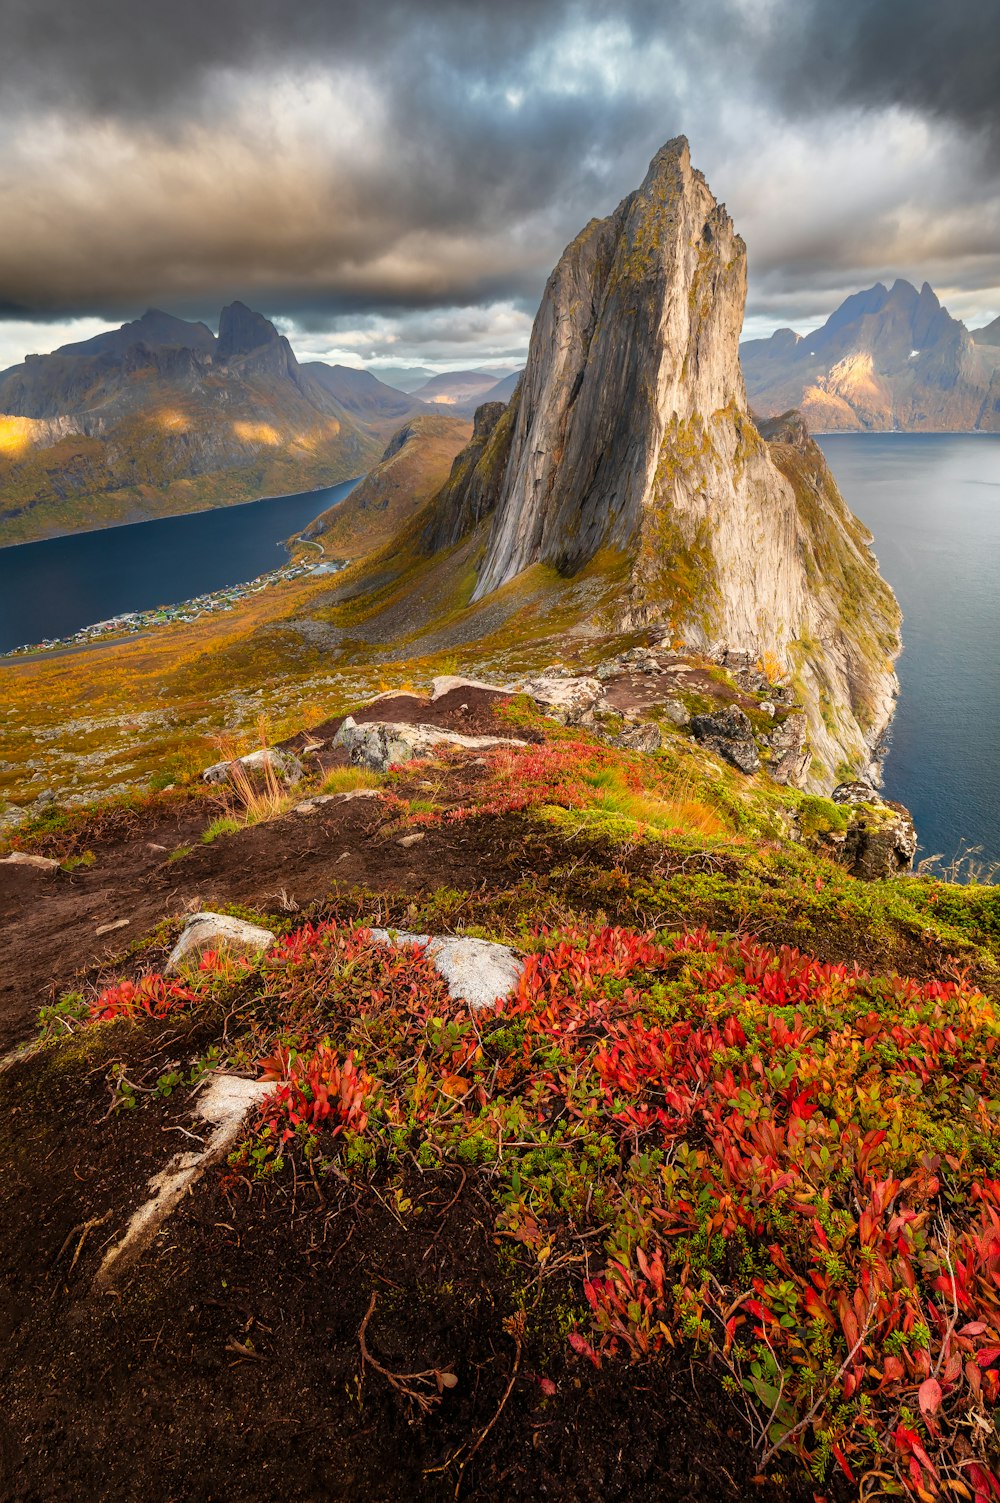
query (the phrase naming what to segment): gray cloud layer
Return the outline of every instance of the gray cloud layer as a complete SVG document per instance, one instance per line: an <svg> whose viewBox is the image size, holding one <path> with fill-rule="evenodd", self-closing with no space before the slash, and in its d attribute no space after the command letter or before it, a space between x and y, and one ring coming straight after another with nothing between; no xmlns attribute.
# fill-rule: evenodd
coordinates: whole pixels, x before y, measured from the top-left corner
<svg viewBox="0 0 1000 1503"><path fill-rule="evenodd" d="M879 275L928 276L961 312L992 311L1000 296L1000 27L992 0L765 0L477 0L180 0L139 7L131 0L0 0L0 194L8 205L0 245L0 307L40 319L80 312L115 317L155 301L203 315L234 294L248 297L307 332L390 351L392 318L405 344L421 325L415 311L500 307L511 331L532 310L545 275L564 244L590 215L605 212L637 181L656 146L680 130L749 242L753 313L760 321L817 317L846 292Z"/></svg>

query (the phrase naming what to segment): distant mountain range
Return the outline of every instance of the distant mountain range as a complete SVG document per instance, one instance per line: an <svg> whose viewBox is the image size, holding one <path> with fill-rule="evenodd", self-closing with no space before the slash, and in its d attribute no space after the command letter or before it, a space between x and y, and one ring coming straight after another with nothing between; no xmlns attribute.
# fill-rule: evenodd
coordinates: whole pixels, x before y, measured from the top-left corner
<svg viewBox="0 0 1000 1503"><path fill-rule="evenodd" d="M331 485L370 469L380 458L389 434L410 416L431 411L464 420L501 382L486 372L460 372L426 378L415 395L394 388L367 371L315 362L299 364L288 342L266 318L237 301L221 311L218 337L207 327L154 309L116 330L33 357L0 374L0 545Z"/></svg>
<svg viewBox="0 0 1000 1503"><path fill-rule="evenodd" d="M847 298L820 329L802 337L789 328L780 329L768 339L743 342L740 353L750 403L765 418L798 407L812 430L1000 431L1000 319L973 333L948 313L926 281L919 291L907 281L897 280L890 289L881 283Z"/></svg>

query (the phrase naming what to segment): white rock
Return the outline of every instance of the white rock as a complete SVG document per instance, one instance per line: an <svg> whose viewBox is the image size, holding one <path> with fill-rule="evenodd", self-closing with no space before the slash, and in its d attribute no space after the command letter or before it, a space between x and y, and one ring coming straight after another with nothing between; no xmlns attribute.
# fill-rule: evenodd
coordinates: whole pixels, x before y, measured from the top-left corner
<svg viewBox="0 0 1000 1503"><path fill-rule="evenodd" d="M56 860L31 853L16 851L1 860L0 864L4 864L28 866L41 870L51 871L58 868L60 863Z"/></svg>
<svg viewBox="0 0 1000 1503"><path fill-rule="evenodd" d="M304 769L296 756L276 748L262 748L239 758L214 764L202 771L202 780L210 784L219 784L229 782L234 761L249 773L262 772L271 767L282 782L293 785L301 781Z"/></svg>
<svg viewBox="0 0 1000 1503"><path fill-rule="evenodd" d="M439 745L478 750L504 745L521 746L525 742L512 738L481 736L467 736L437 727L420 724L400 724L376 721L357 724L351 716L346 718L334 739L334 744L345 747L353 763L377 772L384 772L393 765L428 756Z"/></svg>
<svg viewBox="0 0 1000 1503"><path fill-rule="evenodd" d="M274 1090L274 1084L217 1074L202 1092L195 1107L195 1114L213 1129L201 1152L185 1152L175 1155L160 1172L151 1178L148 1187L153 1193L133 1214L123 1235L107 1252L94 1279L97 1290L109 1287L115 1274L127 1267L148 1247L164 1222L208 1167L222 1159L237 1140L242 1123L248 1112Z"/></svg>
<svg viewBox="0 0 1000 1503"><path fill-rule="evenodd" d="M507 946L481 939L443 936L437 937L377 928L371 931L373 940L381 944L418 944L426 947L428 957L447 984L450 997L465 1000L474 1011L494 1006L511 995L518 985L523 969L523 960Z"/></svg>
<svg viewBox="0 0 1000 1503"><path fill-rule="evenodd" d="M256 955L265 952L276 938L270 930L233 917L209 912L199 912L190 917L168 959L164 974L174 974L181 966L194 964L205 952L222 950L235 955Z"/></svg>

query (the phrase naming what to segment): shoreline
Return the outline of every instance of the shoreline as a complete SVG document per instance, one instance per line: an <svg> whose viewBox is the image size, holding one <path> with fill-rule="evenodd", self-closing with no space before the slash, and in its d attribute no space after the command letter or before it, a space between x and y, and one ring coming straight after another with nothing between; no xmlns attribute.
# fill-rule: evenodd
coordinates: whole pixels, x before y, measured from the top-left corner
<svg viewBox="0 0 1000 1503"><path fill-rule="evenodd" d="M339 572L347 564L326 559L324 554L321 560L291 561L249 580L225 586L185 600L140 611L128 612L90 624L67 636L19 646L0 654L0 663L43 656L49 653L78 649L96 643L107 643L149 632L159 627L179 623L188 624L211 614L220 614L237 606L247 599L284 581Z"/></svg>

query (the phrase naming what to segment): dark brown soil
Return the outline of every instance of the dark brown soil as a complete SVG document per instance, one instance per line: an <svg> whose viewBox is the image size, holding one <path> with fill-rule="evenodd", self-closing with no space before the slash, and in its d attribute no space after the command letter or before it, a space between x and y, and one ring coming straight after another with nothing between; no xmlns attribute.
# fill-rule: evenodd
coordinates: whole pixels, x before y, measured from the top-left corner
<svg viewBox="0 0 1000 1503"><path fill-rule="evenodd" d="M512 699L505 691L466 687L453 689L435 701L423 696L391 693L376 699L351 713L358 724L383 721L395 724L421 724L435 726L472 736L496 736L538 742L545 739L534 729L515 728L497 712ZM346 717L338 716L323 722L308 733L316 739L326 740L335 736ZM300 735L285 743L294 749L306 743L306 736Z"/></svg>
<svg viewBox="0 0 1000 1503"><path fill-rule="evenodd" d="M571 1353L555 1322L562 1293L557 1280L526 1292L499 1265L488 1185L457 1173L413 1176L400 1189L413 1203L397 1214L389 1186L323 1184L322 1197L301 1168L264 1187L224 1167L202 1180L112 1296L90 1292L101 1253L143 1194L146 1180L185 1139L175 1128L191 1124L183 1109L152 1105L108 1118L106 1072L114 1056L113 1040L71 1073L34 1061L7 1074L0 1214L0 1503L132 1503L234 1503L238 1500L548 1499L603 1503L619 1500L802 1503L813 1491L756 1484L741 1420L710 1375L681 1361L636 1371L612 1362L598 1373ZM377 1371L363 1364L359 1334L373 1294L377 1298L365 1339L375 1362L397 1374L440 1368L458 1382L425 1417ZM126 1032L129 1056L148 1056L154 1040L135 1029ZM200 1044L194 1034L168 1042L179 1057ZM523 1337L510 1322L526 1306Z"/></svg>

